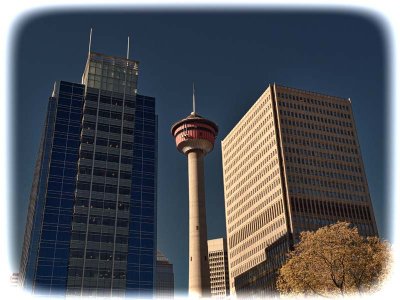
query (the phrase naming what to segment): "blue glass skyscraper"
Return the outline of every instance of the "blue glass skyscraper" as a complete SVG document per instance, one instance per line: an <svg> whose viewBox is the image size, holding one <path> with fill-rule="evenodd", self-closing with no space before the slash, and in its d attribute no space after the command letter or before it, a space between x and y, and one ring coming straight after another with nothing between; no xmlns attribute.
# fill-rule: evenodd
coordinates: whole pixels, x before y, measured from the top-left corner
<svg viewBox="0 0 400 300"><path fill-rule="evenodd" d="M27 289L36 294L52 295L59 294L79 295L120 296L128 295L151 296L154 286L156 247L156 197L157 151L157 117L155 113L155 98L137 95L138 61L90 52L82 79L82 85L63 81L56 82L52 95L49 100L48 111L36 165L29 206L20 267L20 283Z"/></svg>

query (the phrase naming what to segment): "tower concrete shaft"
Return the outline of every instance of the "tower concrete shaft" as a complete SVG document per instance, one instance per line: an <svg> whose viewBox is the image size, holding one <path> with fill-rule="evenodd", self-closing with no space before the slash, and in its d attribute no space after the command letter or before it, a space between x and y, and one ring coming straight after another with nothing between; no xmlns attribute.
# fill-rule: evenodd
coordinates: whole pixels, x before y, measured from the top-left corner
<svg viewBox="0 0 400 300"><path fill-rule="evenodd" d="M218 127L215 123L200 116L193 111L189 116L173 125L171 129L171 133L175 138L177 149L188 158L189 198L189 295L192 297L210 297L210 277L208 257L206 215L204 177L204 156L208 153L212 151L218 131Z"/></svg>
<svg viewBox="0 0 400 300"><path fill-rule="evenodd" d="M204 154L202 150L193 150L187 153L188 159L189 196L189 296L202 297L210 297L210 279L208 258L207 235L206 213L205 200L204 177Z"/></svg>

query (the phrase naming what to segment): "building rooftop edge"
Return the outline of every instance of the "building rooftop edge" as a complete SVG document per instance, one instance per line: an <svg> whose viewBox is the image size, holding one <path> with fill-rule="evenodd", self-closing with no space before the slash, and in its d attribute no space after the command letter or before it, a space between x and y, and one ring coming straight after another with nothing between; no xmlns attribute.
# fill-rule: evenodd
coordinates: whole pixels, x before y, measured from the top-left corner
<svg viewBox="0 0 400 300"><path fill-rule="evenodd" d="M337 96L330 95L322 93L310 91L308 90L302 89L286 86L281 84L273 83L274 84L269 84L267 88L251 106L243 116L223 139L221 139L221 145L223 144L225 139L226 139L230 136L232 132L241 122L246 116L248 114L252 107L256 105L256 104L261 98L268 90L271 86L275 86L277 87L295 91L306 93L313 95L317 95L321 96L328 97L343 101L351 102L350 98L345 98Z"/></svg>
<svg viewBox="0 0 400 300"><path fill-rule="evenodd" d="M115 55L111 55L98 52L94 51L91 51L90 54L91 56L92 54L108 58L118 59L121 60L128 61L136 63L140 63L138 62L140 61L132 59L128 59L125 57Z"/></svg>
<svg viewBox="0 0 400 300"><path fill-rule="evenodd" d="M317 95L334 98L336 99L345 101L349 101L350 98L346 98L332 95L325 94L320 92L316 92L304 89L296 88L283 85L274 83L275 86L291 90L303 92L310 94Z"/></svg>
<svg viewBox="0 0 400 300"><path fill-rule="evenodd" d="M208 242L218 241L227 239L223 237L223 238L208 239Z"/></svg>
<svg viewBox="0 0 400 300"><path fill-rule="evenodd" d="M170 263L169 259L159 250L157 250L156 259L158 261L166 262Z"/></svg>
<svg viewBox="0 0 400 300"><path fill-rule="evenodd" d="M227 249L227 245L226 238L217 238L219 239L215 239L209 240L207 241L209 253L211 251L216 251L216 249L221 249L221 248L226 250Z"/></svg>
<svg viewBox="0 0 400 300"><path fill-rule="evenodd" d="M250 111L257 103L268 90L270 89L271 85L270 83L268 86L262 93L258 98L250 107L242 117L233 127L227 135L222 139L221 140L221 145L223 144L225 139L229 137L229 135L231 135L233 130L241 123L250 112Z"/></svg>

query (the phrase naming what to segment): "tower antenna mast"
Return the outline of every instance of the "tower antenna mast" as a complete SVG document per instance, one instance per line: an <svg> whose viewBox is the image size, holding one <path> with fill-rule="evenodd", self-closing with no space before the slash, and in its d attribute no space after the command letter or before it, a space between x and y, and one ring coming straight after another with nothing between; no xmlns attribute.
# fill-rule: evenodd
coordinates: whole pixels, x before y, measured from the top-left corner
<svg viewBox="0 0 400 300"><path fill-rule="evenodd" d="M193 114L196 114L195 105L195 86L193 81Z"/></svg>

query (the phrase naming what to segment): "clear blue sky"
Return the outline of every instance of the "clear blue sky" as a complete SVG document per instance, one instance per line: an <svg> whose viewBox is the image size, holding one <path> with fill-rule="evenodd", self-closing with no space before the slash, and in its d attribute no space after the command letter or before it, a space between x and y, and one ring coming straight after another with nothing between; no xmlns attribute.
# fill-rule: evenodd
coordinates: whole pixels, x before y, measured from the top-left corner
<svg viewBox="0 0 400 300"><path fill-rule="evenodd" d="M13 246L15 256L10 258L18 270L20 254L33 171L48 100L55 80L80 82L87 56L89 31L93 27L92 51L121 56L126 56L127 35L131 37L131 58L140 60L139 93L155 97L159 122L158 223L158 248L174 263L176 288L182 291L187 290L188 256L188 216L187 167L185 157L177 151L170 133L170 125L191 113L192 81L196 83L196 111L219 124L220 133L213 152L207 156L205 165L208 235L210 239L225 236L225 222L220 142L271 83L275 82L283 85L352 99L361 147L380 235L388 240L390 231L386 223L387 198L385 161L386 147L385 111L388 99L387 66L389 62L384 31L372 18L355 12L277 11L201 12L158 12L126 10L122 13L115 12L81 11L72 13L51 11L46 14L25 18L19 29L14 31L14 57L12 62L15 98L13 115L15 166L14 180L18 181L12 198L15 234Z"/></svg>

